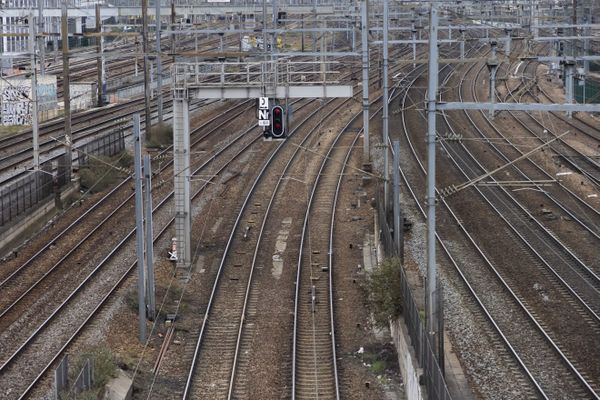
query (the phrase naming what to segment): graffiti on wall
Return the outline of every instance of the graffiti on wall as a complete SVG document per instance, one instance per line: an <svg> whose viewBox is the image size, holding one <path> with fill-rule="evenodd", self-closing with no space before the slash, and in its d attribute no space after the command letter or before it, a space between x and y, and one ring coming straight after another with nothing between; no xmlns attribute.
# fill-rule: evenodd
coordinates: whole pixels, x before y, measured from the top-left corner
<svg viewBox="0 0 600 400"><path fill-rule="evenodd" d="M57 100L56 81L52 82L39 82L37 87L38 105L39 103L38 111L46 111L54 109L57 107Z"/></svg>
<svg viewBox="0 0 600 400"><path fill-rule="evenodd" d="M0 115L2 125L26 125L31 124L31 104L28 97L29 87L17 84L17 85L4 86L0 90Z"/></svg>
<svg viewBox="0 0 600 400"><path fill-rule="evenodd" d="M95 104L96 84L94 83L88 83L83 82L79 83L73 83L70 85L71 105L72 110L82 110L87 109L91 107Z"/></svg>
<svg viewBox="0 0 600 400"><path fill-rule="evenodd" d="M10 125L28 125L32 123L32 115L33 107L31 101L31 81L27 79L11 79L8 81L0 81L0 124L5 126ZM38 100L38 112L43 112L53 110L57 108L56 76L44 76L38 78L37 90Z"/></svg>

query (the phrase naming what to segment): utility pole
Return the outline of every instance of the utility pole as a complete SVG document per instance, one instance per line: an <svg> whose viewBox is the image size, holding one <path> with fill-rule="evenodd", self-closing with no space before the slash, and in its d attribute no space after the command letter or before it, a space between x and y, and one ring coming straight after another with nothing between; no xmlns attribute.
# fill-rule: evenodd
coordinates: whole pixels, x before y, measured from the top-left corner
<svg viewBox="0 0 600 400"><path fill-rule="evenodd" d="M103 38L101 35L97 37L97 52L98 56L97 61L97 75L98 73L97 82L97 95L98 93L97 103L98 107L102 107L104 105L103 101L104 89L104 76L103 53ZM101 34L102 32L101 23L100 4L96 4L95 9L95 14L96 32Z"/></svg>
<svg viewBox="0 0 600 400"><path fill-rule="evenodd" d="M144 79L144 94L145 116L145 131L146 141L149 141L151 137L151 125L150 100L150 79L149 70L148 47L148 0L142 0L142 47L143 57Z"/></svg>
<svg viewBox="0 0 600 400"><path fill-rule="evenodd" d="M301 38L301 51L303 52L305 51L304 34L304 14L301 14L301 31L302 29Z"/></svg>
<svg viewBox="0 0 600 400"><path fill-rule="evenodd" d="M393 202L392 206L393 208L394 230L394 241L396 245L399 259L403 262L403 225L401 216L400 199L400 141L396 139L393 143L393 150L394 154L393 161Z"/></svg>
<svg viewBox="0 0 600 400"><path fill-rule="evenodd" d="M171 0L171 14L170 18L171 22L171 27L170 31L172 32L175 30L175 26L176 16L174 0ZM171 43L172 62L174 63L175 61L176 43L175 45L176 38L174 33L171 33L170 37Z"/></svg>
<svg viewBox="0 0 600 400"><path fill-rule="evenodd" d="M33 168L35 171L39 170L40 165L39 156L39 140L38 106L37 89L37 80L35 50L35 32L33 14L32 12L29 17L29 46L31 66L31 86L32 100L31 98L32 106L32 123L33 145Z"/></svg>
<svg viewBox="0 0 600 400"><path fill-rule="evenodd" d="M145 294L144 253L144 241L143 218L142 167L141 150L142 146L141 139L140 115L136 112L133 116L134 157L135 203L136 229L136 247L138 274L138 300L139 338L141 343L145 343L146 339L146 317Z"/></svg>
<svg viewBox="0 0 600 400"><path fill-rule="evenodd" d="M492 118L495 116L493 105L496 99L496 78L497 70L499 63L496 54L496 47L497 43L494 41L490 41L491 49L491 58L487 60L487 64L490 78L489 83L489 101L492 105L489 111L489 117Z"/></svg>
<svg viewBox="0 0 600 400"><path fill-rule="evenodd" d="M572 0L572 24L573 26L571 30L571 34L573 37L577 36L577 0ZM571 56L575 57L576 55L576 48L575 41L569 41L568 43L570 44L571 50ZM565 47L567 43L566 41L565 45Z"/></svg>
<svg viewBox="0 0 600 400"><path fill-rule="evenodd" d="M44 30L43 7L43 0L38 0L38 33L40 35L38 39L38 46L40 62L40 74L45 76L45 41L44 36L41 35ZM32 21L33 24L33 18Z"/></svg>
<svg viewBox="0 0 600 400"><path fill-rule="evenodd" d="M158 119L158 124L162 123L163 119L163 109L162 86L162 72L161 49L161 15L160 10L161 4L160 0L155 0L155 7L156 29L156 47L157 53L156 57L157 79L157 97Z"/></svg>
<svg viewBox="0 0 600 400"><path fill-rule="evenodd" d="M363 120L363 131L364 135L363 146L363 164L368 165L370 161L369 136L369 59L368 36L368 4L367 0L363 0L361 3L361 30L362 64L362 87L363 91L362 98Z"/></svg>
<svg viewBox="0 0 600 400"><path fill-rule="evenodd" d="M148 303L148 308L147 313L148 317L152 322L155 318L155 289L153 243L152 195L151 162L150 155L144 155L143 163L144 162L143 168L145 191L145 208L146 238L146 255L147 277L146 292Z"/></svg>
<svg viewBox="0 0 600 400"><path fill-rule="evenodd" d="M427 321L426 328L433 347L435 345L437 326L436 318L437 314L437 273L435 241L436 227L436 195L435 191L436 169L435 153L436 147L436 106L438 86L438 49L437 45L438 25L438 13L436 1L432 0L431 5L429 41L428 90L427 96L428 112L427 153L427 192L426 196L427 218L427 278L426 315Z"/></svg>
<svg viewBox="0 0 600 400"><path fill-rule="evenodd" d="M388 162L389 149L388 145L389 139L389 106L388 99L389 95L388 82L388 46L389 24L389 0L383 0L383 64L382 68L383 80L383 147L384 155L383 159L384 177L384 202L386 213L389 211L389 167Z"/></svg>
<svg viewBox="0 0 600 400"><path fill-rule="evenodd" d="M61 18L62 55L63 73L63 92L64 112L65 138L64 142L65 146L65 170L69 177L72 169L72 148L71 125L70 92L69 59L68 23L67 0L63 0L61 10L62 17Z"/></svg>

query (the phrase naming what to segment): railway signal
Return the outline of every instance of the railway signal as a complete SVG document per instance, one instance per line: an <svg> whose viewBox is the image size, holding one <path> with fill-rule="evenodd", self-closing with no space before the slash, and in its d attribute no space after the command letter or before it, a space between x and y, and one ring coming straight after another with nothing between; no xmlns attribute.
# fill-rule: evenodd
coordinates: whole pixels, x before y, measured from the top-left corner
<svg viewBox="0 0 600 400"><path fill-rule="evenodd" d="M282 107L277 105L272 108L271 113L271 128L272 138L277 139L281 139L285 138L284 111Z"/></svg>

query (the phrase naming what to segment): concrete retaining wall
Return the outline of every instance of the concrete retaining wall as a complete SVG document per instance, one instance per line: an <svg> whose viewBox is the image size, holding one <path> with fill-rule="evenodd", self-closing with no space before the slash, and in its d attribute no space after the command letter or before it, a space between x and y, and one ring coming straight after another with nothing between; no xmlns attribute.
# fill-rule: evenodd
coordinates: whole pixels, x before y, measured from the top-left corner
<svg viewBox="0 0 600 400"><path fill-rule="evenodd" d="M412 347L409 342L409 335L402 316L400 319L390 324L391 335L395 346L397 350L400 369L405 387L406 398L409 400L423 400L427 398L425 394L425 387L419 384L419 377L422 373L422 369L418 367L416 356Z"/></svg>

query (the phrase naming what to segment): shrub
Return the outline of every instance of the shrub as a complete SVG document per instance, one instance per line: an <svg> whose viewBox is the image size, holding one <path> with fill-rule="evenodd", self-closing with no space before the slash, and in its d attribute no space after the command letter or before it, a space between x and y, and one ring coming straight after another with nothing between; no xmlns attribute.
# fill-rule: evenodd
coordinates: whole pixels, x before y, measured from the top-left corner
<svg viewBox="0 0 600 400"><path fill-rule="evenodd" d="M155 148L162 148L167 147L173 143L173 139L172 126L165 123L162 123L154 125L150 128L150 134L146 138L146 143L148 147Z"/></svg>
<svg viewBox="0 0 600 400"><path fill-rule="evenodd" d="M99 346L93 348L81 355L76 364L75 371L79 372L87 359L93 360L94 380L94 388L103 388L110 379L116 376L116 364L112 353L108 348Z"/></svg>
<svg viewBox="0 0 600 400"><path fill-rule="evenodd" d="M383 328L388 326L390 320L398 318L402 312L402 302L401 291L400 270L401 266L399 258L391 258L385 260L368 275L367 280L367 290L368 302L373 313L376 325Z"/></svg>
<svg viewBox="0 0 600 400"><path fill-rule="evenodd" d="M112 157L100 156L90 157L88 162L79 169L81 187L88 189L93 193L102 191L112 185L126 173L118 168L129 168L133 159L131 155L125 151L120 154Z"/></svg>

